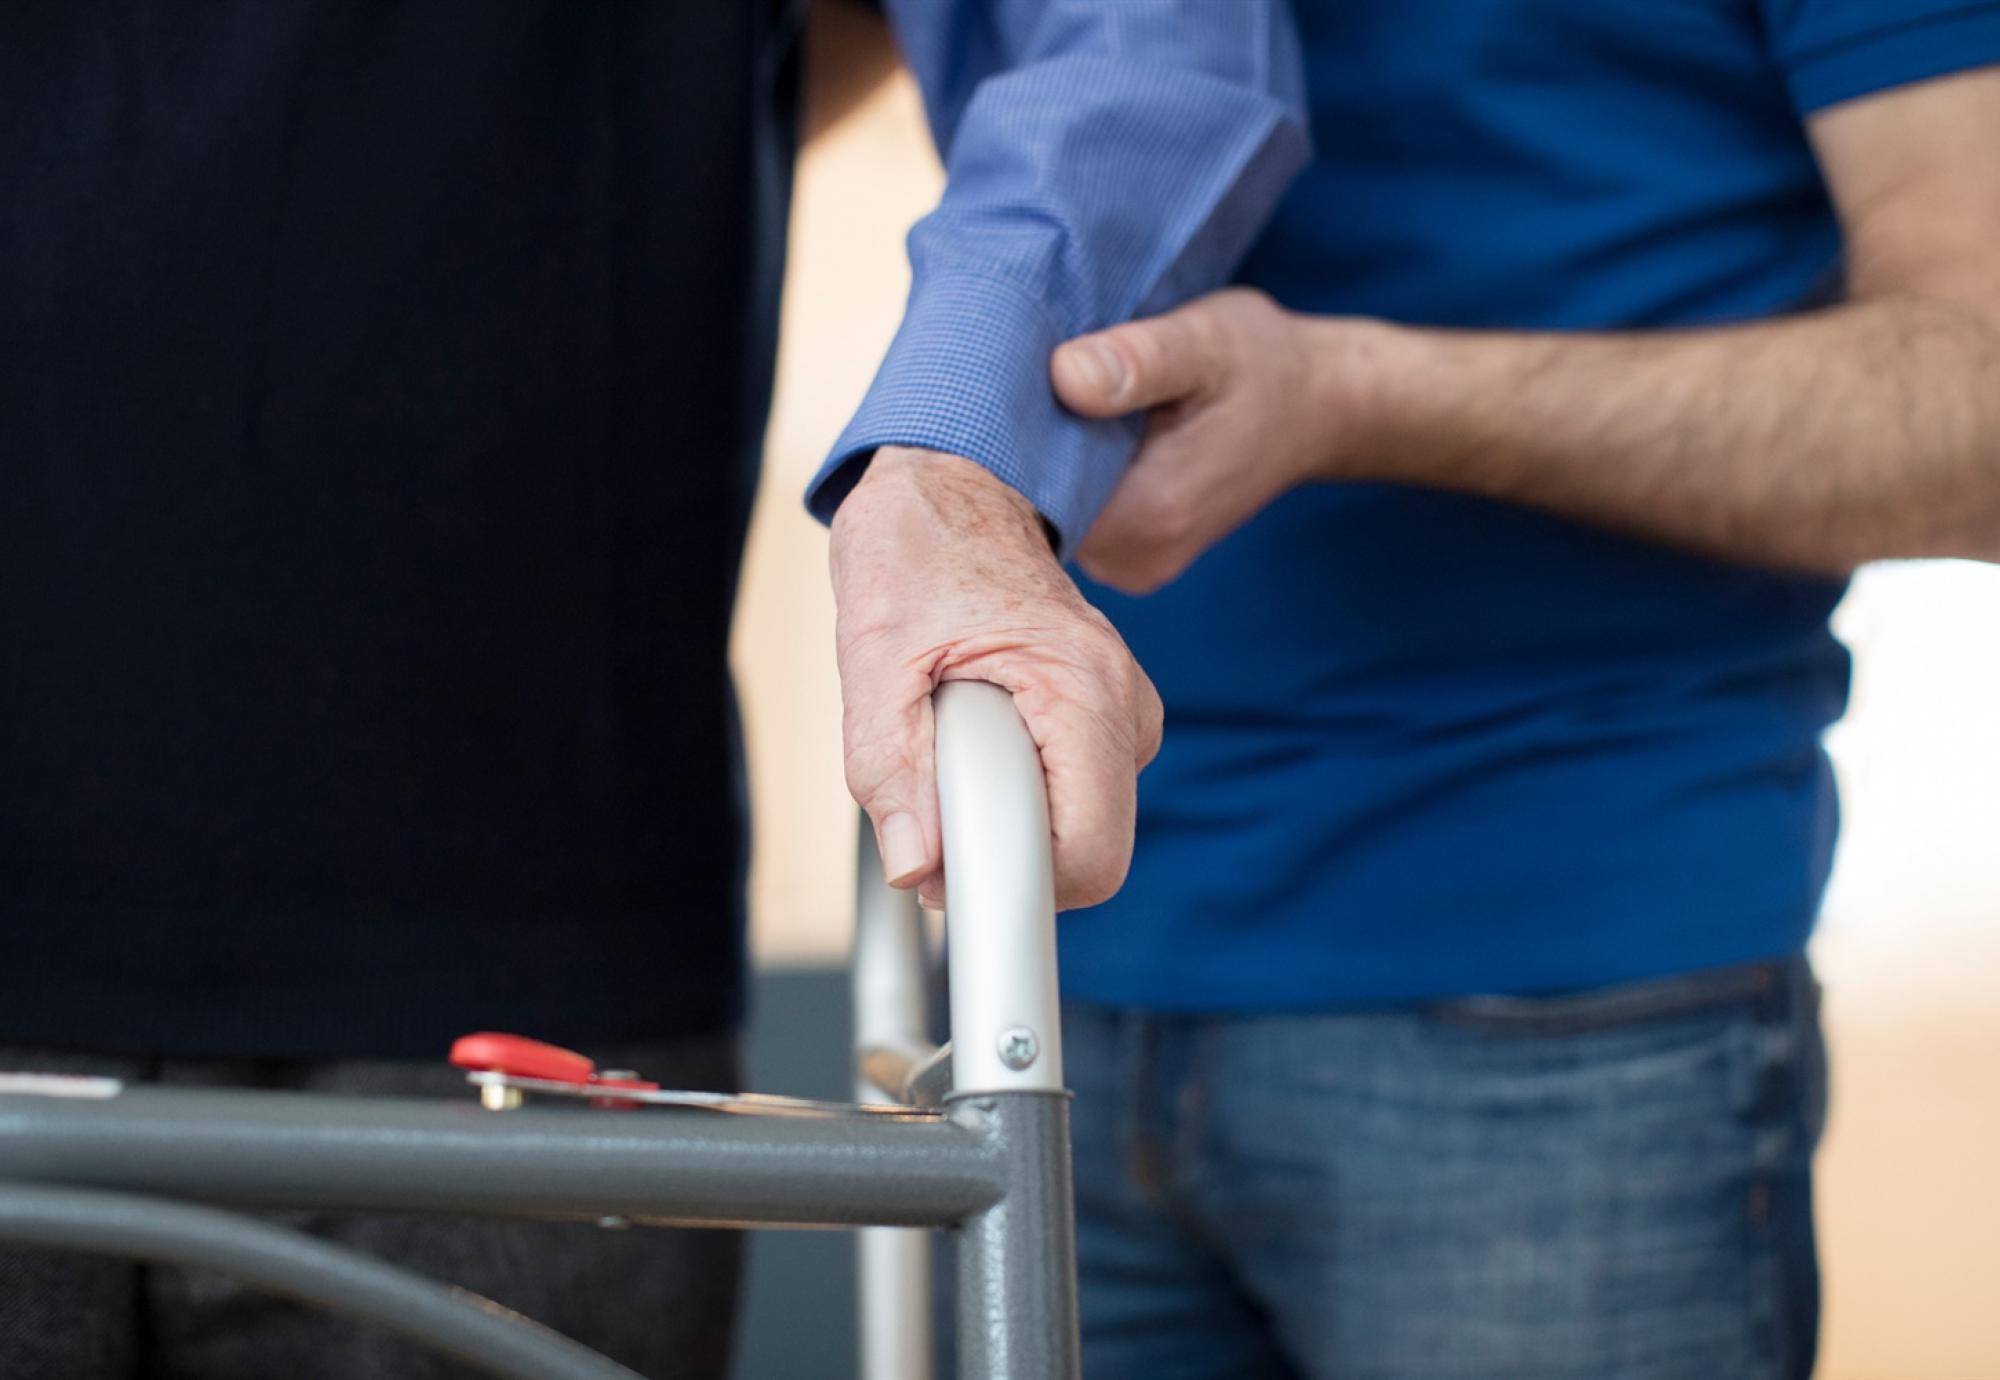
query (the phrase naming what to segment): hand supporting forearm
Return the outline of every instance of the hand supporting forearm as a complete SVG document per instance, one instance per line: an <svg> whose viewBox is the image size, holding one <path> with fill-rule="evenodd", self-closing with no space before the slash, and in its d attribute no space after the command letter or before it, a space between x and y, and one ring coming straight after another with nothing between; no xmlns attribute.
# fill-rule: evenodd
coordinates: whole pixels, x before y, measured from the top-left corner
<svg viewBox="0 0 2000 1380"><path fill-rule="evenodd" d="M1913 295L1890 295L1834 309L1745 326L1640 334L1491 334L1378 328L1384 365L1360 380L1332 371L1330 407L1346 409L1318 476L1394 480L1479 494L1729 559L1840 574L1876 558L1938 556L2000 559L2000 311ZM1355 322L1324 320L1305 323L1315 354L1351 359ZM1367 417L1365 445L1354 445L1353 412Z"/></svg>
<svg viewBox="0 0 2000 1380"><path fill-rule="evenodd" d="M1999 67L1847 103L1815 116L1808 127L1842 222L1851 304L1750 325L1628 333L1484 333L1407 328L1375 320L1298 317L1251 290L1220 292L1176 311L1070 341L1054 354L1051 380L1065 405L1089 418L1148 412L1145 444L1077 553L1087 571L1122 590L1142 593L1172 578L1278 494L1303 481L1379 480L1471 492L1736 561L1839 573L1874 558L1948 556L2000 560L2000 265L1992 249L2000 229Z"/></svg>

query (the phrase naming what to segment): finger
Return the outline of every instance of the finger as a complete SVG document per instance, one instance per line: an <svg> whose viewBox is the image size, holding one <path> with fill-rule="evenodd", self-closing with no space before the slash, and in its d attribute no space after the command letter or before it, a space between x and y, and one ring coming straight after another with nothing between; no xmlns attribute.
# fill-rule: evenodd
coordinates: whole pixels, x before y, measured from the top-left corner
<svg viewBox="0 0 2000 1380"><path fill-rule="evenodd" d="M1109 899L1122 885L1130 864L1136 814L1136 757L1129 737L1123 743L1095 733L1084 733L1069 743L1057 742L1049 768L1051 816L1058 910L1093 906Z"/></svg>
<svg viewBox="0 0 2000 1380"><path fill-rule="evenodd" d="M1075 558L1078 567L1095 582L1129 596L1142 597L1155 593L1180 576L1191 562L1191 553L1167 544L1127 538L1117 533L1094 538L1079 547Z"/></svg>
<svg viewBox="0 0 2000 1380"><path fill-rule="evenodd" d="M1187 497L1182 445L1155 437L1144 445L1077 548L1076 561L1095 580L1127 594L1140 595L1152 593L1182 573L1205 546L1205 513Z"/></svg>
<svg viewBox="0 0 2000 1380"><path fill-rule="evenodd" d="M1166 560L1154 554L1121 550L1113 550L1078 556L1077 564L1092 581L1121 594L1136 598L1152 595L1172 582L1186 568L1182 564Z"/></svg>
<svg viewBox="0 0 2000 1380"><path fill-rule="evenodd" d="M1072 340L1058 347L1051 359L1051 382L1060 401L1071 410L1086 417L1112 417L1197 396L1216 386L1226 363L1215 346L1214 307L1199 301L1162 316L1133 322Z"/></svg>
<svg viewBox="0 0 2000 1380"><path fill-rule="evenodd" d="M934 723L927 676L874 672L864 667L849 673L843 667L843 727L845 771L849 790L871 820L886 882L901 889L919 885L938 871L941 855L933 760Z"/></svg>
<svg viewBox="0 0 2000 1380"><path fill-rule="evenodd" d="M1105 688L1123 683L1122 667L1115 676L1099 671L1056 694L1037 688L1018 693L1016 698L1041 753L1047 783L1058 910L1095 905L1111 897L1123 882L1130 863L1136 812L1137 743L1130 707L1106 703Z"/></svg>
<svg viewBox="0 0 2000 1380"><path fill-rule="evenodd" d="M1141 771L1155 759L1163 742L1164 722L1163 701L1150 678L1135 660L1131 666L1135 680L1134 692L1135 716L1137 721L1136 766Z"/></svg>

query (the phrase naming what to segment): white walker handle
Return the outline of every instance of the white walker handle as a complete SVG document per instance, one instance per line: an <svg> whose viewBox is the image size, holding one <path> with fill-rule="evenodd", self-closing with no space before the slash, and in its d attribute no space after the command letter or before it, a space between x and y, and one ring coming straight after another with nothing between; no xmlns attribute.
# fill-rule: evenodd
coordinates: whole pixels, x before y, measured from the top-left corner
<svg viewBox="0 0 2000 1380"><path fill-rule="evenodd" d="M1054 934L1053 874L1046 790L1039 754L1007 692L984 682L950 682L935 692L936 762L947 879L953 1092L1056 1091L1062 1078ZM856 1052L889 1051L913 1068L929 1051L924 1002L928 965L921 914L914 894L884 884L872 830L862 821L852 982ZM931 1380L935 1353L931 1308L932 1232L923 1229L863 1228L857 1239L860 1373L864 1380ZM857 1072L857 1097L864 1101L895 1101L898 1089L877 1087Z"/></svg>
<svg viewBox="0 0 2000 1380"><path fill-rule="evenodd" d="M1046 786L1038 750L1006 690L984 682L947 682L935 691L936 767L945 869L953 1092L958 1094L1011 1091L1059 1091L1062 1084L1052 853Z"/></svg>

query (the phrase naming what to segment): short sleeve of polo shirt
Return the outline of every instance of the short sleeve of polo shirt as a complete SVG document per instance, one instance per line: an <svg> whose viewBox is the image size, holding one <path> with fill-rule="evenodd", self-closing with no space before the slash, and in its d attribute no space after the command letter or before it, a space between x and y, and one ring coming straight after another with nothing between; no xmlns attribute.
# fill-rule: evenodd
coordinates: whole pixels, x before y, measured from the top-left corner
<svg viewBox="0 0 2000 1380"><path fill-rule="evenodd" d="M1772 54L1784 76L1795 108L1803 115L1874 92L2000 62L2000 0L1756 0L1763 14Z"/></svg>

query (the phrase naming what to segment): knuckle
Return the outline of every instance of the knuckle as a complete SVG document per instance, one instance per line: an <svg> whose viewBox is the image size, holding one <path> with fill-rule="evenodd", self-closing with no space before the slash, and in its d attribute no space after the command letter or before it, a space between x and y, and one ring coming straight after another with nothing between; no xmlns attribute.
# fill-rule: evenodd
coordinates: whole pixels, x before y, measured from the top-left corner
<svg viewBox="0 0 2000 1380"><path fill-rule="evenodd" d="M1094 579L1101 569L1115 568L1124 553L1132 544L1126 530L1127 525L1122 519L1122 505L1119 513L1112 513L1101 519L1079 546L1075 554L1076 564Z"/></svg>
<svg viewBox="0 0 2000 1380"><path fill-rule="evenodd" d="M1222 295L1223 312L1232 324L1251 324L1282 311L1276 302L1263 290L1245 285L1226 290Z"/></svg>
<svg viewBox="0 0 2000 1380"><path fill-rule="evenodd" d="M1267 292L1257 286L1239 285L1228 290L1228 296L1243 309L1258 311L1272 311L1278 309L1275 301Z"/></svg>
<svg viewBox="0 0 2000 1380"><path fill-rule="evenodd" d="M1116 580L1106 581L1122 593L1137 597L1150 595L1158 591L1171 576L1171 571L1163 568L1157 558L1148 555L1137 557L1121 564L1116 572Z"/></svg>
<svg viewBox="0 0 2000 1380"><path fill-rule="evenodd" d="M875 799L882 787L884 776L876 762L871 758L849 749L844 758L844 776L847 789L857 804L872 815L875 813Z"/></svg>
<svg viewBox="0 0 2000 1380"><path fill-rule="evenodd" d="M1145 578L1142 565L1136 562L1122 562L1102 577L1102 582L1121 593L1130 596L1142 596L1154 592L1157 587Z"/></svg>
<svg viewBox="0 0 2000 1380"><path fill-rule="evenodd" d="M1123 884L1126 871L1125 863L1116 858L1100 858L1075 868L1068 877L1064 893L1068 910L1101 904L1114 896Z"/></svg>
<svg viewBox="0 0 2000 1380"><path fill-rule="evenodd" d="M1120 564L1118 553L1114 550L1098 550L1086 555L1080 552L1076 558L1075 563L1080 573L1090 581L1099 584L1115 587L1115 574Z"/></svg>
<svg viewBox="0 0 2000 1380"><path fill-rule="evenodd" d="M1158 377L1169 363L1171 332L1158 320L1142 328L1119 333L1115 337L1116 347L1124 352L1131 377L1143 384Z"/></svg>
<svg viewBox="0 0 2000 1380"><path fill-rule="evenodd" d="M1132 493L1126 518L1127 525L1136 536L1123 544L1132 547L1154 548L1163 543L1174 543L1186 540L1196 520L1196 515L1185 486L1170 476L1160 475Z"/></svg>
<svg viewBox="0 0 2000 1380"><path fill-rule="evenodd" d="M1156 363L1158 354L1157 333L1157 321L1137 319L1110 330L1102 337L1109 348L1123 355L1123 363L1144 367Z"/></svg>
<svg viewBox="0 0 2000 1380"><path fill-rule="evenodd" d="M1180 357L1203 365L1203 374L1207 372L1206 364L1212 358L1217 326L1214 312L1197 307L1163 319L1162 324L1167 339L1161 343Z"/></svg>
<svg viewBox="0 0 2000 1380"><path fill-rule="evenodd" d="M1164 732L1164 707L1162 699L1150 679L1135 664L1135 715L1139 753L1142 761L1149 761L1157 752Z"/></svg>
<svg viewBox="0 0 2000 1380"><path fill-rule="evenodd" d="M1129 719L1132 700L1133 662L1129 652L1121 642L1103 646L1093 658L1092 667L1098 685L1102 687L1103 697L1120 712L1118 717Z"/></svg>
<svg viewBox="0 0 2000 1380"><path fill-rule="evenodd" d="M843 749L843 770L848 790L857 802L872 813L883 803L881 798L914 769L914 760L909 744L899 735L885 730L873 721L850 712L844 716Z"/></svg>

